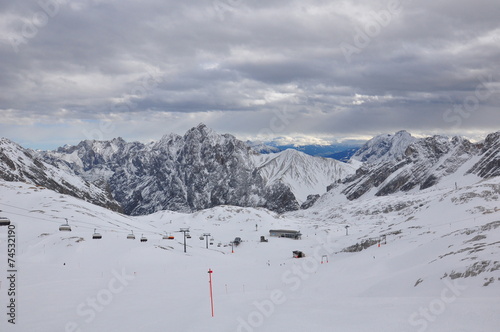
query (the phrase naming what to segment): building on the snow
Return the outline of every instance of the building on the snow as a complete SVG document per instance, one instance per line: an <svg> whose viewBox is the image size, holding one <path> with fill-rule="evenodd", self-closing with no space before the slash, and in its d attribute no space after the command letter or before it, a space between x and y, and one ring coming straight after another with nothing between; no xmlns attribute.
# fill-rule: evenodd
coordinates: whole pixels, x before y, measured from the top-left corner
<svg viewBox="0 0 500 332"><path fill-rule="evenodd" d="M279 237L296 239L300 239L302 234L301 235L300 231L290 230L269 230L270 236Z"/></svg>

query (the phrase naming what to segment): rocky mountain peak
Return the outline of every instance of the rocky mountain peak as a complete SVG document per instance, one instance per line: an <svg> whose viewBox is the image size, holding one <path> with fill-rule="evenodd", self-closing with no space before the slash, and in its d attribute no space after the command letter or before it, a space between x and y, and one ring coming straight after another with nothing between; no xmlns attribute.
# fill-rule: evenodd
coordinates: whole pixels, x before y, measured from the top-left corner
<svg viewBox="0 0 500 332"><path fill-rule="evenodd" d="M227 134L221 135L216 132L201 122L199 125L190 129L185 133L184 138L185 142L196 142L208 144L213 145L220 143L226 138L230 137L234 139L234 136Z"/></svg>
<svg viewBox="0 0 500 332"><path fill-rule="evenodd" d="M405 130L401 130L393 135L387 134L378 135L367 142L356 152L352 158L354 160L372 164L380 163L384 161L399 160L405 158L407 147L417 140Z"/></svg>
<svg viewBox="0 0 500 332"><path fill-rule="evenodd" d="M165 135L158 141L146 145L138 142L128 143L121 139L106 141L86 141L79 143L77 154L62 149L55 153L47 153L45 158L58 167L70 169L84 178L100 185L110 188L115 198L123 207L126 213L135 215L150 213L165 209L185 212L189 212L221 205L228 205L265 207L277 212L281 212L298 209L298 203L289 186L282 183L267 183L256 170L252 156L256 153L243 142L228 134L220 135L205 125L201 124L190 129L182 136L174 134Z"/></svg>

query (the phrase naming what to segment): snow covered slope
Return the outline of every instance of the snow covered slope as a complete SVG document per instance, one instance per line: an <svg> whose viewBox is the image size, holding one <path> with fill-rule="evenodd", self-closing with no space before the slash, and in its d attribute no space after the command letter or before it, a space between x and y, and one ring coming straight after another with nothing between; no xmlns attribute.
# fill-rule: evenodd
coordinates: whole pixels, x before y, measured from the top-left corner
<svg viewBox="0 0 500 332"><path fill-rule="evenodd" d="M301 152L291 149L278 153L253 156L254 162L259 172L268 184L273 184L277 182L281 182L289 186L299 203L303 203L309 195L322 194L326 192L326 184L330 184L344 178L349 175L354 174L355 168L349 164L343 163L336 160L318 157L313 157Z"/></svg>
<svg viewBox="0 0 500 332"><path fill-rule="evenodd" d="M500 179L496 177L459 188L429 188L418 192L351 201L330 191L322 196L312 208L280 215L262 209L221 206L189 214L164 211L141 217L125 216L72 197L20 183L0 181L0 215L9 217L15 225L18 278L16 282L16 326L7 323L6 304L9 299L4 276L0 288L0 303L4 303L0 330L49 332L58 331L106 332L115 331L291 331L379 331L390 332L413 331L476 331L493 332L498 330L500 296L500 214L498 202L500 194ZM302 231L302 240L269 237L269 229L292 229ZM6 229L0 226L0 273L6 275ZM208 269L212 269L214 317L211 317ZM184 254L181 227L190 227L190 237ZM58 227L68 218L72 232L59 232ZM307 256L301 259L292 258L292 250L302 250ZM211 233L213 246L198 238L205 233ZM233 249L227 244L237 236L244 241ZM91 239L95 228L103 235L101 240ZM175 236L175 240L162 240L165 232ZM125 238L133 231L136 236L135 241ZM142 236L147 237L148 242L139 242ZM263 235L269 242L259 242Z"/></svg>

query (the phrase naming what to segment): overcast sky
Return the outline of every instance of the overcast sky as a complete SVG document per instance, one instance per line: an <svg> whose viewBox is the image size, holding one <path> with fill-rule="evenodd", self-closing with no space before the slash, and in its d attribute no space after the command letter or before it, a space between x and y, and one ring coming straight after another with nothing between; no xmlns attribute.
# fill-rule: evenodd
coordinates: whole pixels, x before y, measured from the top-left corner
<svg viewBox="0 0 500 332"><path fill-rule="evenodd" d="M293 1L277 0L256 1L244 0L39 0L15 1L0 0L0 134L27 147L49 149L87 139L108 139L120 136L129 141L157 140L171 132L181 134L202 122L221 133L230 133L241 139L264 139L278 137L304 143L323 143L336 140L369 138L374 135L405 129L416 135L458 134L477 139L500 129L500 3L495 0L357 0L340 1L302 0Z"/></svg>

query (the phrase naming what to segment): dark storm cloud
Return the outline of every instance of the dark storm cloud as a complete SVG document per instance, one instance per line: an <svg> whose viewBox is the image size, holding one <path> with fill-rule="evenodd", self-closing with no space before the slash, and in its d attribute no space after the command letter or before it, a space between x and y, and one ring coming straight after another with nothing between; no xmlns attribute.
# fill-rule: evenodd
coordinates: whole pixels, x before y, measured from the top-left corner
<svg viewBox="0 0 500 332"><path fill-rule="evenodd" d="M263 3L240 0L159 1L103 0L42 0L21 2L0 1L0 124L2 135L26 141L48 136L44 124L58 123L67 130L60 131L62 144L67 137L75 140L84 138L73 126L91 128L98 120L121 124L105 135L136 139L156 138L167 132L179 132L202 121L220 131L248 137L265 132L278 136L295 134L331 137L338 135L350 137L404 129L417 132L483 133L497 129L500 83L500 5L493 1L321 1L267 1ZM288 112L289 119L276 124L278 112ZM143 131L131 130L140 125L151 128Z"/></svg>

